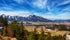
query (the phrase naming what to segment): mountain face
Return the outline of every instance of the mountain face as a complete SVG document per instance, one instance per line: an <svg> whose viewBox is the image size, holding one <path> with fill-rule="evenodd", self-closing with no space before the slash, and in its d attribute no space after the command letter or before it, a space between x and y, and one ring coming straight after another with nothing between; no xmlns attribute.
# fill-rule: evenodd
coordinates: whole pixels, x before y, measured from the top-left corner
<svg viewBox="0 0 70 40"><path fill-rule="evenodd" d="M10 22L15 20L20 21L33 22L70 22L70 19L66 20L51 20L38 16L34 15L30 15L27 17L15 16L8 16L10 15L7 16L5 15L3 14L1 15L0 16L5 17L6 16L6 17L9 22L10 20Z"/></svg>
<svg viewBox="0 0 70 40"><path fill-rule="evenodd" d="M52 22L52 20L49 20L39 16L33 15L29 15L28 17L24 17L18 16L6 16L8 21L12 21L15 20L20 21L24 21L35 22ZM4 15L0 15L0 16L4 17L6 15L2 14Z"/></svg>
<svg viewBox="0 0 70 40"><path fill-rule="evenodd" d="M30 21L37 22L51 22L51 20L46 19L42 17L34 15L31 15L26 18Z"/></svg>

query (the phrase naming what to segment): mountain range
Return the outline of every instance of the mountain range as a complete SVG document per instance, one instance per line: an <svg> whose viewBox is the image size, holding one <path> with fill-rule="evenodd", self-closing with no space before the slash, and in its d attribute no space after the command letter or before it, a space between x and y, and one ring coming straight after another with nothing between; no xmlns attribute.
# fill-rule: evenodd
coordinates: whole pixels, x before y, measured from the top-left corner
<svg viewBox="0 0 70 40"><path fill-rule="evenodd" d="M44 18L40 16L34 15L30 15L27 17L18 16L14 16L6 15L8 16L5 15L4 14L0 15L1 16L3 17L6 16L7 20L9 21L18 20L16 21L20 21L33 22L70 22L69 18L68 20L52 20Z"/></svg>
<svg viewBox="0 0 70 40"><path fill-rule="evenodd" d="M15 16L9 16L8 14L8 16L5 15L3 14L1 15L0 16L4 17L5 16L6 16L7 19L9 21L17 20L18 21L24 21L35 22L52 22L52 20L46 19L42 17L34 15L30 15L27 17Z"/></svg>

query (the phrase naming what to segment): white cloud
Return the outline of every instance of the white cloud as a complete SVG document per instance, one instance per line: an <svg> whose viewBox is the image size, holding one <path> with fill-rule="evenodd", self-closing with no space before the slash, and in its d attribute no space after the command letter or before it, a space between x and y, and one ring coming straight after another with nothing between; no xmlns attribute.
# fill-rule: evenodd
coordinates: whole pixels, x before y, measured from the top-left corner
<svg viewBox="0 0 70 40"><path fill-rule="evenodd" d="M64 5L70 3L70 0L66 0L64 1L57 6L61 5Z"/></svg>
<svg viewBox="0 0 70 40"><path fill-rule="evenodd" d="M6 15L17 16L23 16L27 17L27 16L31 15L31 13L27 11L0 11L0 15L5 14Z"/></svg>
<svg viewBox="0 0 70 40"><path fill-rule="evenodd" d="M35 13L33 14L40 16L44 17L44 18L53 20L58 19L64 19L65 20L66 19L70 19L70 14L66 12L65 13L55 14L54 14L50 12L42 14Z"/></svg>
<svg viewBox="0 0 70 40"><path fill-rule="evenodd" d="M57 19L65 19L63 20L67 19L70 19L70 14L68 13L63 13L56 15L52 13L48 13L47 15L47 13L43 15L40 15L45 18L54 20Z"/></svg>
<svg viewBox="0 0 70 40"><path fill-rule="evenodd" d="M33 5L36 7L38 7L42 9L46 7L46 4L47 0L35 0L37 1L33 2Z"/></svg>
<svg viewBox="0 0 70 40"><path fill-rule="evenodd" d="M26 17L30 15L34 15L32 14L39 16L49 19L53 20L58 19L70 19L70 14L66 12L67 13L63 13L56 15L50 12L42 14L38 13L33 13L26 11L0 11L0 15L5 14L6 15L17 16L21 16Z"/></svg>

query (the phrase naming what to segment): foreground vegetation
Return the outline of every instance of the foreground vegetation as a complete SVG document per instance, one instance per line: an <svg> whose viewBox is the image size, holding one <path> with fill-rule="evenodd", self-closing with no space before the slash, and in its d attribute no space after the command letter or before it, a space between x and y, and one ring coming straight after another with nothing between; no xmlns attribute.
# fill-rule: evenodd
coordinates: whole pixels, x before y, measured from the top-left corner
<svg viewBox="0 0 70 40"><path fill-rule="evenodd" d="M14 37L18 39L19 40L65 40L66 36L64 35L65 36L58 35L60 36L51 36L51 33L49 32L48 31L45 35L43 28L41 26L41 34L38 33L35 27L34 29L35 30L30 32L26 30L23 24L23 22L19 23L19 22L15 20L10 23L8 23L6 17L4 18L0 18L0 24L4 27L0 32L2 33L0 35L5 36Z"/></svg>

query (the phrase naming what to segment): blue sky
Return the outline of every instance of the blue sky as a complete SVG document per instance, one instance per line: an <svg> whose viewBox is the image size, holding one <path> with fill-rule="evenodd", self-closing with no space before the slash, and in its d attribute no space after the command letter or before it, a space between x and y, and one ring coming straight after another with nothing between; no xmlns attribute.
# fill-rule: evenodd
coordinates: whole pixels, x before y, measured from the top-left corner
<svg viewBox="0 0 70 40"><path fill-rule="evenodd" d="M0 16L2 14L14 16L26 16L26 17L30 15L36 15L41 16L48 19L70 19L70 0L0 0Z"/></svg>

